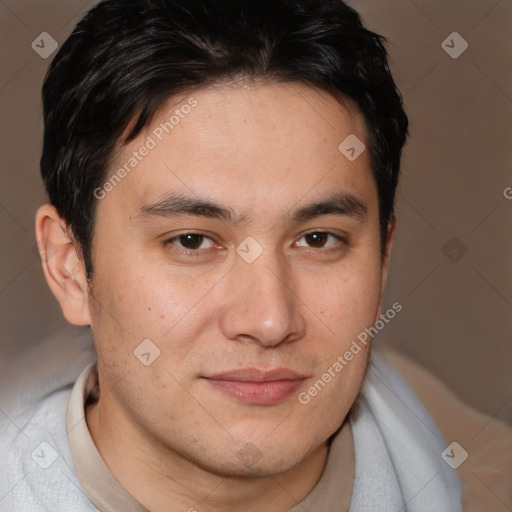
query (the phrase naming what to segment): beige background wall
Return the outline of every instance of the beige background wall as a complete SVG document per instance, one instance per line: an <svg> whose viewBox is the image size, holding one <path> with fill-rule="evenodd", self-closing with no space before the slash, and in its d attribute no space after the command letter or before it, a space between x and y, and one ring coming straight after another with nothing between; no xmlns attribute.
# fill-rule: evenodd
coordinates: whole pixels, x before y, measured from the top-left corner
<svg viewBox="0 0 512 512"><path fill-rule="evenodd" d="M398 202L399 228L384 309L398 300L404 309L378 336L382 342L395 347L426 366L451 387L463 400L495 417L512 423L512 199L505 198L507 187L512 187L512 0L350 0L350 4L360 11L368 27L389 37L392 70L403 95L411 123L411 137L407 147ZM0 220L1 229L0 306L0 360L5 364L16 354L61 329L69 329L45 283L34 246L33 222L35 210L45 197L38 169L41 134L40 88L49 60L44 60L30 46L40 33L47 32L61 44L83 12L95 3L76 0L3 0L0 4L0 67L1 155ZM452 54L461 50L462 39L447 37L456 31L469 45L456 60L442 48L443 40Z"/></svg>

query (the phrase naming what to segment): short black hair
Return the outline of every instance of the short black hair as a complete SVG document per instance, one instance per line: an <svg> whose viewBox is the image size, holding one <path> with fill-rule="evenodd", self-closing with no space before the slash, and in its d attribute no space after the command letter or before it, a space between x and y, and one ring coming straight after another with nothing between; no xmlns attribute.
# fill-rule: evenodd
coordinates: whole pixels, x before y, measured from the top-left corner
<svg viewBox="0 0 512 512"><path fill-rule="evenodd" d="M384 37L364 28L357 12L340 0L103 0L91 9L79 23L53 59L43 84L44 133L41 173L50 202L70 227L74 240L79 243L88 279L92 276L91 246L97 200L93 192L104 181L117 147L133 140L150 122L159 109L169 98L220 82L242 79L305 84L328 92L341 99L349 99L363 115L368 133L367 142L373 175L378 189L381 246L384 250L389 221L394 217L395 194L400 172L401 153L408 133L408 119L403 107L402 98L393 80L388 63Z"/></svg>

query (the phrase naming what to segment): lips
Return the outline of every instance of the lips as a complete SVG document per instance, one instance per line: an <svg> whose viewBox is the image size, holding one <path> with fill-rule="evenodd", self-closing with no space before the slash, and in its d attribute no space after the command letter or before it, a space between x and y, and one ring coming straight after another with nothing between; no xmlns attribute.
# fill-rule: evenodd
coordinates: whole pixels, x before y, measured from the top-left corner
<svg viewBox="0 0 512 512"><path fill-rule="evenodd" d="M301 380L307 377L306 376L287 368L278 368L266 370L261 370L254 368L243 368L219 373L207 378L218 380L245 381L248 382L264 382L284 380Z"/></svg>
<svg viewBox="0 0 512 512"><path fill-rule="evenodd" d="M256 405L271 405L282 401L296 391L302 384L307 377L304 375L287 368L278 368L266 370L262 370L254 368L244 368L219 373L207 377L203 377L207 382L214 389L240 402Z"/></svg>

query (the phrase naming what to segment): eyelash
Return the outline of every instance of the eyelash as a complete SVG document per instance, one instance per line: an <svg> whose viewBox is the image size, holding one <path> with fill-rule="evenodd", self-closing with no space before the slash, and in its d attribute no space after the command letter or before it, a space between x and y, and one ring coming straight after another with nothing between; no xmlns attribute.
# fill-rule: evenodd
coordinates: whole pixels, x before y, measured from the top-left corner
<svg viewBox="0 0 512 512"><path fill-rule="evenodd" d="M326 249L319 249L311 248L310 250L316 250L321 251L324 253L329 253L339 251L351 245L348 237L337 235L331 232L325 231L314 230L303 234L299 240L311 234L325 234L330 235L337 239L342 244ZM198 235L213 241L213 239L207 235L199 232L185 232L179 234L164 241L164 247L170 245L181 237L187 235ZM185 250L175 246L172 250L177 253L183 255L196 257L200 257L204 255L204 251L198 250Z"/></svg>

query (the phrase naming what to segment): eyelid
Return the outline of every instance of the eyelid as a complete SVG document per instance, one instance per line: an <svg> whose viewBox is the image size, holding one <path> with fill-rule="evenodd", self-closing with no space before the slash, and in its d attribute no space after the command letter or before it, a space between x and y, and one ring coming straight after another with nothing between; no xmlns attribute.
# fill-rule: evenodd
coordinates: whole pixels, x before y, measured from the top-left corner
<svg viewBox="0 0 512 512"><path fill-rule="evenodd" d="M340 250L339 244L345 247L349 246L350 242L349 236L347 234L341 235L328 230L317 229L313 229L302 233L298 239L299 240L308 235L315 233L325 234L330 235L336 239L339 243L326 247L328 248L323 248L305 247L310 251L314 251L326 252Z"/></svg>
<svg viewBox="0 0 512 512"><path fill-rule="evenodd" d="M210 240L215 244L215 240L210 236L205 233L198 231L185 231L172 236L164 240L164 247L172 243L177 239L183 236L192 234L193 235L198 235ZM197 256L201 256L207 249L200 250L196 250L186 249L179 246L175 246L174 251L181 254Z"/></svg>

